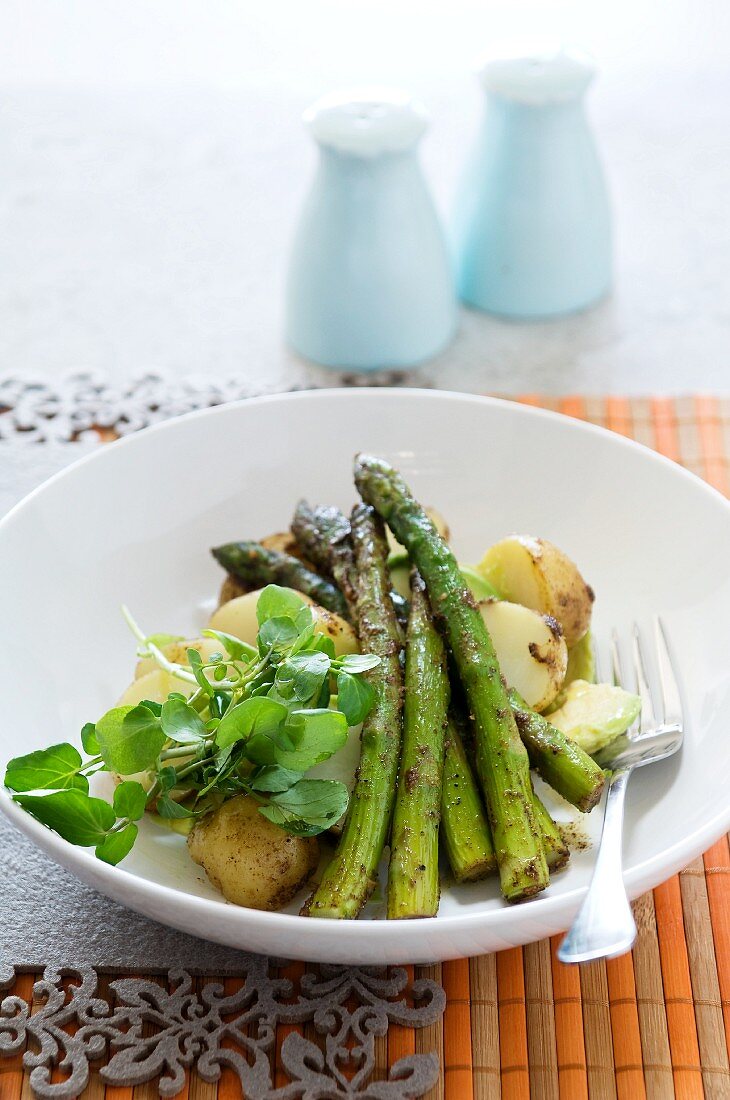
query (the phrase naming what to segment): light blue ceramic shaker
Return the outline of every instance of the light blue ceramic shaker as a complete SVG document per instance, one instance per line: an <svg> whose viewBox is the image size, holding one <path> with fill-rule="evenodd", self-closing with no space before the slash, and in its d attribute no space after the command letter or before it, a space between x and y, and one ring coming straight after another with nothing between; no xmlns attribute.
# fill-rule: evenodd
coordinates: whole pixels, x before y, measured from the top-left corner
<svg viewBox="0 0 730 1100"><path fill-rule="evenodd" d="M303 117L320 148L318 170L300 219L291 255L287 291L287 334L290 344L304 356L324 366L368 371L414 365L438 353L451 339L455 322L453 278L444 235L417 159L416 146L428 123L424 109L404 92L370 88L361 92L333 94L317 101Z"/></svg>
<svg viewBox="0 0 730 1100"><path fill-rule="evenodd" d="M594 67L582 56L560 52L547 56L521 57L488 61L480 72L487 99L481 130L458 197L454 221L458 292L463 302L493 313L518 318L542 318L581 310L607 294L611 282L612 258L610 209L602 169L584 111L584 95L594 75Z"/></svg>

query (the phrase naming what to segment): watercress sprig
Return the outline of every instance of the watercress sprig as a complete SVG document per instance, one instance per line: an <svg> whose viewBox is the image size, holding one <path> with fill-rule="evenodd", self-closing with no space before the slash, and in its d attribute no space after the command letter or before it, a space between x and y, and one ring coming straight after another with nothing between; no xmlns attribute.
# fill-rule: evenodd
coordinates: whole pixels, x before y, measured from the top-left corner
<svg viewBox="0 0 730 1100"><path fill-rule="evenodd" d="M258 800L261 814L295 835L316 835L338 820L346 810L349 792L342 782L304 778L305 773L343 747L350 727L363 721L373 703L373 690L363 675L379 663L379 658L365 654L336 655L332 639L315 631L311 609L294 590L271 585L263 590L257 603L258 633L256 648L220 631L208 630L203 633L220 644L220 651L205 659L194 648L187 651L188 664L170 661L162 648L178 638L168 635L145 635L126 608L122 611L138 643L138 655L148 658L181 682L181 692L171 692L163 703L147 700L110 709L95 723L86 723L80 734L86 760L75 746L63 742L9 761L4 781L18 804L71 843L94 847L97 857L114 865L129 853L139 832L136 823L149 808L166 820L193 819L241 792ZM103 769L123 778L110 803L89 793L89 777Z"/></svg>

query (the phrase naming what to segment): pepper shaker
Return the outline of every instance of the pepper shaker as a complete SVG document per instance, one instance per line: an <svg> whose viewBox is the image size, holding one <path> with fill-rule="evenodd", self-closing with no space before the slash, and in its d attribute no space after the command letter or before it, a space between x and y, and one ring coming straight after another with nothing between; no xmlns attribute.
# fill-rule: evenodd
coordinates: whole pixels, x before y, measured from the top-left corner
<svg viewBox="0 0 730 1100"><path fill-rule="evenodd" d="M584 109L584 95L594 76L594 68L583 56L559 52L552 55L491 60L480 71L487 102L479 137L463 180L454 220L458 292L463 302L489 312L515 318L544 318L580 310L602 298L610 289L612 264L611 217L603 173Z"/></svg>
<svg viewBox="0 0 730 1100"><path fill-rule="evenodd" d="M287 291L287 334L290 344L305 357L328 367L367 371L415 365L439 352L451 339L455 321L453 278L445 238L417 159L416 146L427 126L426 111L404 92L376 89L361 92L332 94L318 101L305 112L304 120L319 147L319 165L297 229L289 267Z"/></svg>

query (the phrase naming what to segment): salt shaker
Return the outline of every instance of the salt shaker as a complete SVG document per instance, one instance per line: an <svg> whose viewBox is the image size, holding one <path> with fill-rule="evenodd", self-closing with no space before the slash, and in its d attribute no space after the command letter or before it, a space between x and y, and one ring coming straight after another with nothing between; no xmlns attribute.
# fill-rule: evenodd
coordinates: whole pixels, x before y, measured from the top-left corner
<svg viewBox="0 0 730 1100"><path fill-rule="evenodd" d="M496 314L520 318L543 318L581 310L607 294L611 281L612 259L610 208L603 173L584 109L584 95L594 76L594 68L584 57L560 51L551 55L491 60L480 71L487 101L481 131L460 191L454 220L458 292L463 302Z"/></svg>
<svg viewBox="0 0 730 1100"><path fill-rule="evenodd" d="M287 291L287 333L290 344L304 356L324 366L367 371L415 365L439 352L450 341L456 320L453 279L445 238L417 159L416 146L428 124L424 109L403 92L370 88L361 92L333 94L315 102L303 117L319 148L319 166L298 226L290 262Z"/></svg>

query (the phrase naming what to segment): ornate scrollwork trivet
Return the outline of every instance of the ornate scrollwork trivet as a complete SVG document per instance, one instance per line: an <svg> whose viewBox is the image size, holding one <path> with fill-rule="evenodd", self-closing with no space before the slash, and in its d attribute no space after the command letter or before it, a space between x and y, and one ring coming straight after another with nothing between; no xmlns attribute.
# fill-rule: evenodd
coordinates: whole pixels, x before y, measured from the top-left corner
<svg viewBox="0 0 730 1100"><path fill-rule="evenodd" d="M10 993L0 1004L0 1053L9 1055L29 1047L23 1058L34 1094L43 1100L70 1100L80 1094L89 1081L90 1063L106 1059L99 1076L109 1085L135 1085L158 1078L160 1095L171 1098L184 1088L186 1070L194 1068L204 1081L217 1082L224 1066L236 1072L246 1100L406 1100L423 1096L438 1079L439 1063L435 1054L415 1054L395 1062L386 1081L373 1081L376 1036L386 1035L390 1022L419 1028L438 1021L446 1003L443 989L431 980L416 980L408 990L407 971L322 966L320 975L305 973L296 990L290 980L272 976L268 959L250 954L236 991L228 994L220 983L210 982L196 993L191 976L182 970L169 974L170 992L150 979L126 978L111 982L109 999L99 996L97 976L93 969L73 970L49 966L33 989L41 1004L32 1015L27 1001ZM281 1065L290 1083L276 1087L272 1079L270 1056L278 1024L301 1024L310 1021L324 1040L323 1049L297 1032L288 1034L281 1047ZM51 1081L52 1068L58 1065L65 1077L58 1082Z"/></svg>

